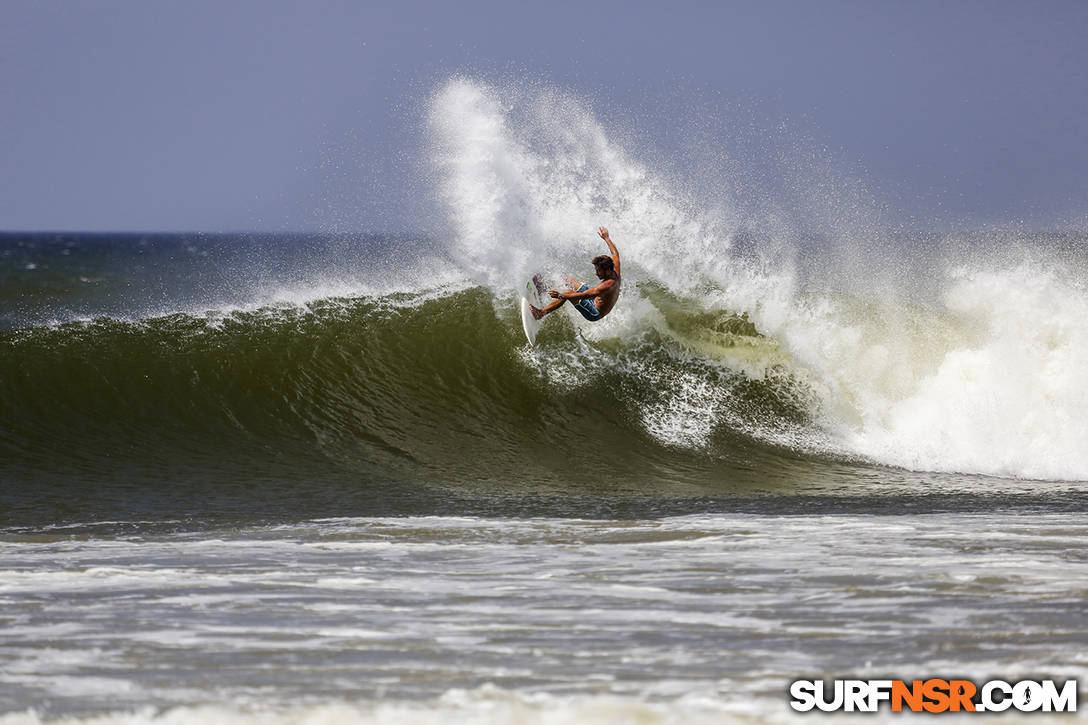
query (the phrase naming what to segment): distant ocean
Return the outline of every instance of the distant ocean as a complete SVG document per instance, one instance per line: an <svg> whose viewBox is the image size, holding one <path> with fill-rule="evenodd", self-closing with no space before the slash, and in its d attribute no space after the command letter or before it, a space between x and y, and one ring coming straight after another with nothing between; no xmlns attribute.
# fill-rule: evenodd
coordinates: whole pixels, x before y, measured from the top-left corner
<svg viewBox="0 0 1088 725"><path fill-rule="evenodd" d="M581 121L530 113L516 125L484 86L452 82L431 107L432 154L451 222L450 235L86 234L4 233L0 244L0 723L279 722L779 722L793 719L787 685L797 678L1088 679L1088 315L1087 236L986 232L884 241L789 234L699 213ZM516 295L530 274L588 276L596 224L608 224L623 258L624 286L616 311L593 326L563 310L546 320L534 349L524 343Z"/></svg>

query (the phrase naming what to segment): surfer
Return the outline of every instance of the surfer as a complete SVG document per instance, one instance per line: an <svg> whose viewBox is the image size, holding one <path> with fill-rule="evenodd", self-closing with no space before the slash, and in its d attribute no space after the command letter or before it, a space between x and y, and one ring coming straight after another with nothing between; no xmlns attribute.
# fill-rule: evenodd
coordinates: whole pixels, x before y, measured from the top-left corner
<svg viewBox="0 0 1088 725"><path fill-rule="evenodd" d="M557 309L569 300L583 317L590 322L598 321L608 314L616 303L620 289L620 263L619 252L610 238L607 228L601 226L597 234L607 243L612 256L600 255L591 260L600 283L591 287L572 278L565 278L569 289L561 292L555 289L549 290L548 294L556 300L541 308L529 305L534 318L539 319Z"/></svg>

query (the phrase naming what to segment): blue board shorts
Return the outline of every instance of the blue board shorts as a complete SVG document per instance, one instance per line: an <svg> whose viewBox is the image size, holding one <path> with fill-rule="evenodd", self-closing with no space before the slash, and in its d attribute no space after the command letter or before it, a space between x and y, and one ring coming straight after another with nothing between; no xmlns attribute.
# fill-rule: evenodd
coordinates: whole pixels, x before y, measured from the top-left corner
<svg viewBox="0 0 1088 725"><path fill-rule="evenodd" d="M594 322L602 319L602 315L596 306L595 301L591 298L587 298L571 302L587 321ZM576 292L583 292L589 289L588 285L582 284L580 288Z"/></svg>

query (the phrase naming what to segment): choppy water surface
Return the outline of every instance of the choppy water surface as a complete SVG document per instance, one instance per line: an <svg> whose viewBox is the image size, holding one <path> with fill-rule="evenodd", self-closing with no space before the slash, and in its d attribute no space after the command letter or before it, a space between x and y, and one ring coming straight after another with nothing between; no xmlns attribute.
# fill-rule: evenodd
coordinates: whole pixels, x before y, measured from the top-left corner
<svg viewBox="0 0 1088 725"><path fill-rule="evenodd" d="M21 533L8 528L0 542L4 645L0 653L0 707L11 711L38 702L42 715L210 705L272 713L339 703L359 715L391 702L417 711L415 715L481 716L480 707L569 708L574 720L595 719L593 707L643 708L652 721L669 713L714 720L749 714L771 719L788 718L786 683L803 676L914 677L953 673L975 678L1088 675L1085 603L1088 599L1088 525L1079 514L976 514L909 516L830 515L822 516L703 515L644 521L442 518L346 519L177 533L110 524Z"/></svg>

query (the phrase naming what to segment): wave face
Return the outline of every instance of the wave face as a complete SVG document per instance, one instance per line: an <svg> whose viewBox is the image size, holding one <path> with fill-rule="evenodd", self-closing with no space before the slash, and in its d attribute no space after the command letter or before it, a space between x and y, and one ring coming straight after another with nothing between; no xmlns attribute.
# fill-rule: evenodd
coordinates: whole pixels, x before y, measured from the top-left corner
<svg viewBox="0 0 1088 725"><path fill-rule="evenodd" d="M696 338L679 338L664 324L629 341L590 345L569 320L556 319L545 328L535 351L526 349L512 299L498 305L489 290L474 287L428 293L327 299L220 314L177 314L131 322L107 318L8 332L2 339L6 386L0 407L5 424L0 442L6 473L18 479L33 471L106 480L129 477L198 478L203 470L217 480L299 480L351 476L372 481L427 481L471 485L577 481L607 462L608 478L636 488L721 480L718 467L803 437L811 424L808 400L787 373L752 378L690 351L718 345L769 365L779 353L742 318L691 313L659 294L665 315L676 328L699 330Z"/></svg>
<svg viewBox="0 0 1088 725"><path fill-rule="evenodd" d="M554 90L453 79L435 92L428 110L428 154L448 229L430 238L15 238L1 240L5 312L0 321L0 477L18 483L2 493L8 512L46 501L74 518L88 501L64 481L125 507L209 507L251 512L272 497L315 503L315 512L334 512L350 498L354 514L432 513L437 485L444 500L467 492L500 508L501 497L545 490L571 494L722 496L745 492L855 489L896 481L922 488L943 476L983 474L1010 479L1081 481L1088 479L1088 392L1082 373L1088 354L1088 300L1084 236L1048 237L1004 234L890 239L867 221L862 203L833 190L835 179L812 167L796 172L814 215L841 222L817 237L786 215L745 200L742 185L727 175L718 188L691 190L674 170L659 171L633 158L583 104ZM523 280L537 271L552 281L589 272L588 258L604 251L593 230L608 224L623 256L624 286L619 306L604 321L589 325L563 309L544 324L536 349L525 346L514 304Z"/></svg>
<svg viewBox="0 0 1088 725"><path fill-rule="evenodd" d="M140 320L99 319L3 332L5 387L0 402L0 477L14 483L3 491L5 514L18 523L31 511L84 519L87 510L159 516L189 511L276 517L296 508L314 516L354 510L381 513L518 512L536 494L558 494L568 507L542 511L568 515L615 514L616 499L655 498L648 510L658 514L716 507L705 500L776 494L880 494L880 484L903 483L922 496L933 481L886 474L866 463L851 463L828 427L820 383L742 315L704 309L648 283L624 291L644 308L638 333L588 340L586 326L560 315L545 324L535 349L525 346L514 302L480 286L366 297L337 297L199 315L182 313Z"/></svg>

